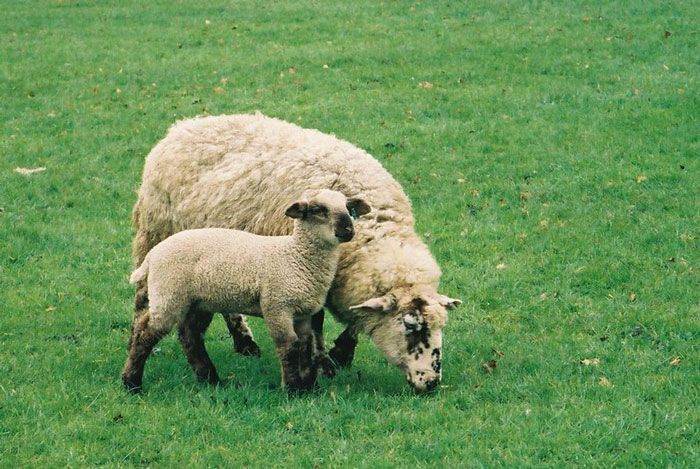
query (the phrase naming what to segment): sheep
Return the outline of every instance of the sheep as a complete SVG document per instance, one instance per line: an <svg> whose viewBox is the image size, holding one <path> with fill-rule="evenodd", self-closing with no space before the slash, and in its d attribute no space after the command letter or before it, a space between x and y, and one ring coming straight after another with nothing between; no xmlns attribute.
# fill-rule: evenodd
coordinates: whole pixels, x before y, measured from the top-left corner
<svg viewBox="0 0 700 469"><path fill-rule="evenodd" d="M302 199L290 205L284 213L294 221L292 236L261 236L241 231L221 228L206 228L181 231L158 244L148 253L140 267L131 274L130 283L147 281L150 297L149 310L135 323L129 354L122 373L123 384L128 390L140 392L145 362L156 343L178 324L179 338L187 358L198 380L213 383L219 383L218 374L204 347L203 335L216 312L263 316L275 344L282 369L282 386L292 391L304 391L312 388L316 382L317 366L312 360L311 315L322 307L335 274L339 257L339 244L350 241L355 233L349 211L356 214L368 214L371 208L361 199L348 199L338 191L305 191Z"/></svg>
<svg viewBox="0 0 700 469"><path fill-rule="evenodd" d="M142 180L132 218L134 225L133 255L137 265L158 241L182 229L217 226L240 229L264 235L281 235L290 233L291 224L276 212L276 207L291 201L301 188L333 189L368 202L373 208L372 214L361 216L356 222L359 234L350 242L342 245L338 269L325 305L337 320L347 326L328 354L324 351L321 331L324 319L322 307L313 319L319 361L325 373L332 377L336 366L351 366L359 333L366 333L389 361L400 368L409 384L419 392L437 387L441 377L442 332L447 320L446 310L457 308L461 301L437 293L441 272L428 248L415 232L410 201L397 181L368 153L337 137L258 114L203 117L177 122L147 156ZM259 349L245 322L236 314L223 314L238 352L258 356ZM143 313L148 303L148 287L142 282L137 287L134 304L135 320Z"/></svg>

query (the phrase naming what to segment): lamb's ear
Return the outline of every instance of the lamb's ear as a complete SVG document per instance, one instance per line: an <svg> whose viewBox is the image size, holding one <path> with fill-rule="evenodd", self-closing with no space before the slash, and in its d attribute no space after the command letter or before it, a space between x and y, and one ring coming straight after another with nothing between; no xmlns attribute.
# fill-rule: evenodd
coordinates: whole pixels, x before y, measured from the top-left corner
<svg viewBox="0 0 700 469"><path fill-rule="evenodd" d="M353 209L357 216L361 216L366 214L370 212L371 208L364 200L357 198L349 198L346 205L348 210L352 215Z"/></svg>
<svg viewBox="0 0 700 469"><path fill-rule="evenodd" d="M453 310L455 309L462 304L462 301L458 299L449 298L449 297L443 295L439 295L438 300L439 304L448 310Z"/></svg>
<svg viewBox="0 0 700 469"><path fill-rule="evenodd" d="M291 218L300 219L304 218L306 216L308 209L308 202L304 201L298 201L289 206L285 211L285 215Z"/></svg>
<svg viewBox="0 0 700 469"><path fill-rule="evenodd" d="M396 307L396 302L394 298L389 295L385 295L387 296L378 297L370 299L361 304L348 307L351 310L362 310L372 312L386 312L391 311Z"/></svg>

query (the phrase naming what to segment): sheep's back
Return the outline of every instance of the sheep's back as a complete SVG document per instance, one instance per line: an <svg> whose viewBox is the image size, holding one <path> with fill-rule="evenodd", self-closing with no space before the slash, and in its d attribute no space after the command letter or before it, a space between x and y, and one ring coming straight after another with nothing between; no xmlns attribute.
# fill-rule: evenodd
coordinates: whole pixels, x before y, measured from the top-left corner
<svg viewBox="0 0 700 469"><path fill-rule="evenodd" d="M142 230L175 232L185 229L205 227L228 227L266 235L291 234L292 221L283 215L286 207L298 199L304 189L335 189L350 197L362 197L373 207L372 218L382 217L413 227L413 220L409 201L400 186L376 160L364 151L333 136L256 114L196 118L176 123L147 157L139 200L140 219L136 225Z"/></svg>

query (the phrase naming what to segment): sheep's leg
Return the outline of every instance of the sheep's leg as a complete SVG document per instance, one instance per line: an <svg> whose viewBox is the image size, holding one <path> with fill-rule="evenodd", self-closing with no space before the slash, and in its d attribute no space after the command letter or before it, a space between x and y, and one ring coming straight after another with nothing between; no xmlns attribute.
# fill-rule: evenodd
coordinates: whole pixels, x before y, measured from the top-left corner
<svg viewBox="0 0 700 469"><path fill-rule="evenodd" d="M159 342L159 340L169 332L170 327L156 327L150 322L150 313L145 313L136 320L134 324L130 349L122 374L122 380L123 384L128 391L136 393L141 391L142 387L142 380L145 363L155 345Z"/></svg>
<svg viewBox="0 0 700 469"><path fill-rule="evenodd" d="M253 335L244 318L238 314L222 313L229 331L233 339L234 345L234 350L242 355L260 357L261 353L259 346L255 341Z"/></svg>
<svg viewBox="0 0 700 469"><path fill-rule="evenodd" d="M323 337L324 309L322 309L311 317L311 325L314 337L314 343L313 360L316 365L323 374L330 378L334 378L336 371L336 367L325 349Z"/></svg>
<svg viewBox="0 0 700 469"><path fill-rule="evenodd" d="M192 308L179 327L179 340L198 381L213 384L218 384L220 380L215 368L205 348L203 335L211 322L214 314Z"/></svg>
<svg viewBox="0 0 700 469"><path fill-rule="evenodd" d="M334 346L329 353L330 358L341 367L349 367L353 361L355 349L358 342L358 334L352 326L348 326L334 342Z"/></svg>
<svg viewBox="0 0 700 469"><path fill-rule="evenodd" d="M300 321L292 322L291 313L284 313L279 315L265 315L266 322L276 346L278 357L281 363L282 387L286 387L290 393L307 391L313 388L316 382L317 370L312 360L313 339L310 317Z"/></svg>

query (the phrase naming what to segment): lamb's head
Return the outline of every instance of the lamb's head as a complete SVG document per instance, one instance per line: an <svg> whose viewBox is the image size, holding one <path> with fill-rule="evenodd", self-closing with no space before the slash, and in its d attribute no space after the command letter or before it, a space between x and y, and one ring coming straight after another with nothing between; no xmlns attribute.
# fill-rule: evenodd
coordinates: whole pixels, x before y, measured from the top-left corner
<svg viewBox="0 0 700 469"><path fill-rule="evenodd" d="M447 320L446 310L453 309L460 305L462 301L437 294L421 294L416 296L388 294L381 297L370 299L362 304L349 308L353 310L361 310L377 316L372 329L368 331L374 343L383 353L389 362L401 368L407 381L417 392L430 391L437 387L441 379L442 332Z"/></svg>
<svg viewBox="0 0 700 469"><path fill-rule="evenodd" d="M301 199L288 207L285 214L290 217L298 220L299 225L306 233L323 242L333 245L350 241L354 235L354 228L352 218L369 213L371 209L363 200L356 198L347 198L340 192L325 189L304 192Z"/></svg>

